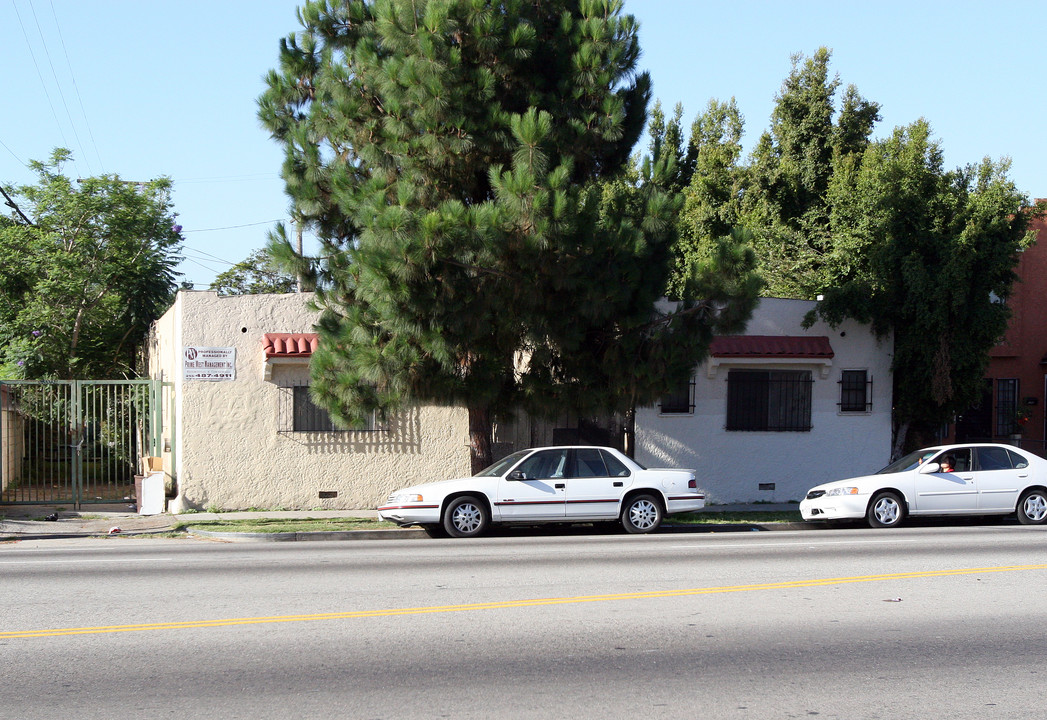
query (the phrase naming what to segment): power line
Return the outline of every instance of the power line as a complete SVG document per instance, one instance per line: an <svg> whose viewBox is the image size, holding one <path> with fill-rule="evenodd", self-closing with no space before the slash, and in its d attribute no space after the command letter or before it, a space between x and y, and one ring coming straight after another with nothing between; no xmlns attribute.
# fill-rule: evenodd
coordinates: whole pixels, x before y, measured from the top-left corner
<svg viewBox="0 0 1047 720"><path fill-rule="evenodd" d="M187 252L196 253L207 257L215 261L232 266L236 264L236 263L231 262L200 250L190 248L190 249L183 248L183 254Z"/></svg>
<svg viewBox="0 0 1047 720"><path fill-rule="evenodd" d="M222 176L179 179L175 180L175 184L191 184L215 182L235 182L247 180L266 180L270 179L279 180L279 174L271 172L259 173L242 175Z"/></svg>
<svg viewBox="0 0 1047 720"><path fill-rule="evenodd" d="M63 145L67 146L68 143L64 134L64 130L59 120L42 74L26 30L16 3L12 0L12 4L28 48L42 88L63 141Z"/></svg>
<svg viewBox="0 0 1047 720"><path fill-rule="evenodd" d="M18 161L23 167L28 167L26 163L0 139L0 145Z"/></svg>
<svg viewBox="0 0 1047 720"><path fill-rule="evenodd" d="M241 225L222 227L191 230L182 229L184 234L217 231L243 228L271 224L282 221L284 218L272 220L250 223Z"/></svg>
<svg viewBox="0 0 1047 720"><path fill-rule="evenodd" d="M87 158L74 121L70 112L66 98L62 88L62 83L58 76L53 63L46 39L35 10L35 6L30 1L30 7L44 53L52 73L60 99L75 140L77 145L87 164L89 172L94 175L90 162Z"/></svg>
<svg viewBox="0 0 1047 720"><path fill-rule="evenodd" d="M0 187L0 194L2 194L5 199L5 204L13 209L22 219L28 226L34 226L34 224L22 211L14 201L7 193L1 185Z"/></svg>
<svg viewBox="0 0 1047 720"><path fill-rule="evenodd" d="M72 64L70 60L68 52L54 6L53 0L51 0L51 7L56 29L61 43L70 77L76 94L91 143L103 174L105 173L105 168L99 153L93 134L76 80Z"/></svg>

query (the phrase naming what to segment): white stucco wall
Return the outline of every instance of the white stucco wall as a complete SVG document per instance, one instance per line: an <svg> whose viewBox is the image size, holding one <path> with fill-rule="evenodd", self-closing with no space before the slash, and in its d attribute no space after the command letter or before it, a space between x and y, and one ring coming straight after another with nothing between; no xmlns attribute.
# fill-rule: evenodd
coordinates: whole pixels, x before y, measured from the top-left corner
<svg viewBox="0 0 1047 720"><path fill-rule="evenodd" d="M812 429L808 432L726 432L727 376L728 369L769 368L764 360L746 363L724 358L710 371L711 358L695 371L695 405L694 414L661 414L658 407L638 409L636 419L637 459L646 465L696 468L700 486L707 491L711 503L760 502L789 502L801 500L810 487L825 481L872 472L888 464L891 438L891 366L894 340L878 341L867 326L850 321L834 329L820 322L805 331L801 324L805 313L815 306L813 302L782 299L763 299L746 329L746 335L799 336L827 336L835 354L828 366L807 361L777 360L770 368L811 370L814 381L812 396ZM867 369L871 382L872 409L867 413L843 413L839 412L841 371L847 369ZM760 489L761 484L774 484L774 490Z"/></svg>
<svg viewBox="0 0 1047 720"><path fill-rule="evenodd" d="M393 490L408 484L469 474L467 412L457 408L419 407L391 420L381 432L278 433L281 385L308 384L307 361L273 366L270 380L264 380L263 334L277 332L311 332L316 313L307 307L308 294L252 295L221 298L212 292L181 291L170 311L155 324L150 363L151 375L173 382L171 427L165 427L165 439L172 442L172 454L165 456L165 467L177 480L178 497L169 505L172 511L213 507L225 509L263 508L312 509L375 508ZM182 376L182 348L189 346L236 348L236 380L229 382L185 381ZM319 498L320 492L337 493L336 498Z"/></svg>

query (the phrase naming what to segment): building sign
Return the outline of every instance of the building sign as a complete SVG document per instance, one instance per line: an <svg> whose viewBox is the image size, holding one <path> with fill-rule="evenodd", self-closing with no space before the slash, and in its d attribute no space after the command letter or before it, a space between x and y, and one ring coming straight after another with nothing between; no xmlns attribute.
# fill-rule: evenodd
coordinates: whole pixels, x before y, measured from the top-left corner
<svg viewBox="0 0 1047 720"><path fill-rule="evenodd" d="M230 381L235 379L235 347L207 347L185 346L183 354L183 379L187 381L192 380L215 381Z"/></svg>

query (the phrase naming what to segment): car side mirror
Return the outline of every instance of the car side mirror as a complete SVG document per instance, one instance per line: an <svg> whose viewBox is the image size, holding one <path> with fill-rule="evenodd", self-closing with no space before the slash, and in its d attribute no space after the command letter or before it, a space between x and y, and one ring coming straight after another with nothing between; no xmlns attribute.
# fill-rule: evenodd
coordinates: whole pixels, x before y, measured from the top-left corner
<svg viewBox="0 0 1047 720"><path fill-rule="evenodd" d="M927 474L936 473L941 471L941 467L939 463L933 462L923 464L919 471L922 474Z"/></svg>
<svg viewBox="0 0 1047 720"><path fill-rule="evenodd" d="M514 470L507 475L507 480L514 480L518 481L527 480L527 476L523 471L519 470Z"/></svg>

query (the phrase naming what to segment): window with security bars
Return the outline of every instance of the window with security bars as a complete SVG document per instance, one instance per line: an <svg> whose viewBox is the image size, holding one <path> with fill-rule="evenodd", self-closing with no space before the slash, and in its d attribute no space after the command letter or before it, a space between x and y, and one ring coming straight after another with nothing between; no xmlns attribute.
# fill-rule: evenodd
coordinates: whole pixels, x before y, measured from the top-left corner
<svg viewBox="0 0 1047 720"><path fill-rule="evenodd" d="M318 406L311 399L308 385L281 387L281 401L278 432L284 433L311 432L341 432L352 431L336 426L325 409ZM374 413L369 416L366 427L355 430L373 431L378 429Z"/></svg>
<svg viewBox="0 0 1047 720"><path fill-rule="evenodd" d="M726 430L731 431L811 431L812 388L813 382L811 371L773 370L733 370L728 373L727 415Z"/></svg>
<svg viewBox="0 0 1047 720"><path fill-rule="evenodd" d="M695 384L693 379L688 382L678 387L675 391L662 396L660 404L660 412L663 414L689 414L694 412L694 392Z"/></svg>
<svg viewBox="0 0 1047 720"><path fill-rule="evenodd" d="M996 411L995 424L996 428L995 436L1004 436L1020 432L1020 427L1017 422L1019 390L1019 379L996 379L996 400L995 407Z"/></svg>
<svg viewBox="0 0 1047 720"><path fill-rule="evenodd" d="M841 412L866 412L871 410L871 381L866 370L843 370L840 382L841 393L840 408Z"/></svg>

